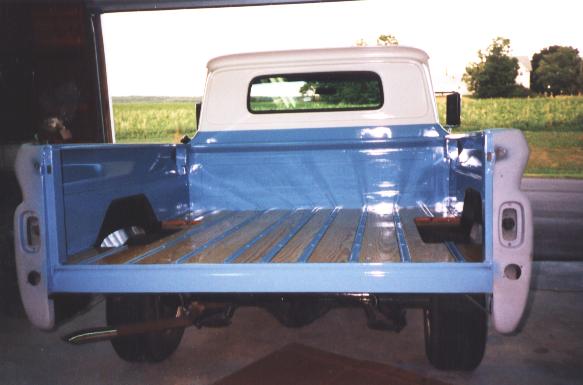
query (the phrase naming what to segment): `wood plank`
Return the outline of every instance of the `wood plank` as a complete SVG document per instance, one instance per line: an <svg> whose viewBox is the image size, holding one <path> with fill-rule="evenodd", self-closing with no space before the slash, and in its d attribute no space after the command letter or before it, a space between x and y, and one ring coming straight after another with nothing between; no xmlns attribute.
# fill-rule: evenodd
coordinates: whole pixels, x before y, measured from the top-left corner
<svg viewBox="0 0 583 385"><path fill-rule="evenodd" d="M141 264L163 264L172 263L181 257L204 244L247 219L258 213L251 211L239 211L237 212L229 212L226 218L193 235L173 246L138 262Z"/></svg>
<svg viewBox="0 0 583 385"><path fill-rule="evenodd" d="M170 235L153 242L141 245L137 245L129 246L124 250L120 252L107 257L101 259L96 262L96 264L122 264L127 262L135 257L164 244L173 240L182 235L190 229L186 228Z"/></svg>
<svg viewBox="0 0 583 385"><path fill-rule="evenodd" d="M455 260L447 248L443 243L427 243L423 242L414 222L414 218L418 216L425 216L425 214L416 208L408 208L406 209L401 209L399 213L403 227L403 229L410 253L412 262L454 262Z"/></svg>
<svg viewBox="0 0 583 385"><path fill-rule="evenodd" d="M355 235L361 213L360 209L341 209L340 211L309 258L309 262L317 263L326 262L346 262L350 256Z"/></svg>
<svg viewBox="0 0 583 385"><path fill-rule="evenodd" d="M484 262L483 249L483 244L469 243L466 244L462 243L457 243L455 244L464 257L467 262Z"/></svg>
<svg viewBox="0 0 583 385"><path fill-rule="evenodd" d="M258 242L252 247L241 255L236 261L238 263L244 263L257 262L268 252L297 225L301 222L301 220L312 210L297 210L275 229L273 231Z"/></svg>
<svg viewBox="0 0 583 385"><path fill-rule="evenodd" d="M246 225L241 229L225 239L195 255L186 261L186 263L222 263L226 258L252 240L273 223L285 215L285 211L275 210L263 214Z"/></svg>
<svg viewBox="0 0 583 385"><path fill-rule="evenodd" d="M94 257L110 250L110 248L93 247L89 249L82 251L70 256L67 259L66 264L76 264L81 263L86 260Z"/></svg>
<svg viewBox="0 0 583 385"><path fill-rule="evenodd" d="M126 245L115 248L107 248L95 247L70 256L65 264L79 264L105 253L112 253L112 255L103 258L94 263L109 264L117 264L122 263L140 254L176 238L193 227L192 225L187 228L183 227L180 231L178 229L170 235L161 238L153 242L141 245L126 246ZM115 249L118 249L117 253Z"/></svg>
<svg viewBox="0 0 583 385"><path fill-rule="evenodd" d="M202 226L202 224L211 220L217 220L225 217L231 215L231 213L226 211L213 213L205 217L202 221L195 225L186 226L182 229L173 233L170 235L157 240L153 242L141 245L133 245L122 251L97 261L96 264L122 264L157 247L159 247L180 237L193 228L196 227Z"/></svg>
<svg viewBox="0 0 583 385"><path fill-rule="evenodd" d="M400 262L400 255L395 230L394 221L392 215L374 213L370 211L367 215L367 221L360 254L359 262L366 263L391 262Z"/></svg>
<svg viewBox="0 0 583 385"><path fill-rule="evenodd" d="M287 244L283 249L278 252L272 260L272 263L291 263L296 262L301 255L303 251L311 241L315 235L322 226L330 214L332 210L328 209L324 209L317 212Z"/></svg>

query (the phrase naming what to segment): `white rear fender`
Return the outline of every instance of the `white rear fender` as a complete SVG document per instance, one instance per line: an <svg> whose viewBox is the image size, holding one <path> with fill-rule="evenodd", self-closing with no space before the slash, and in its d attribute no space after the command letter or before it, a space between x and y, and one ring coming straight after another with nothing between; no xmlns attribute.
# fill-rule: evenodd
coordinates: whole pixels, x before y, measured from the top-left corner
<svg viewBox="0 0 583 385"><path fill-rule="evenodd" d="M21 188L23 196L23 202L17 207L14 218L15 239L14 237L16 265L19 288L24 308L28 317L32 324L41 329L49 329L53 328L55 321L53 301L48 298L46 257L47 253L47 241L45 219L43 183L40 169L42 164L42 146L23 145L18 152L16 160L16 172Z"/></svg>
<svg viewBox="0 0 583 385"><path fill-rule="evenodd" d="M527 302L530 284L532 265L533 223L530 203L527 197L520 189L521 179L528 159L529 151L526 141L521 131L514 129L508 130L493 130L492 133L495 159L493 173L493 251L494 273L493 285L492 318L495 329L502 333L511 333L517 328L522 318Z"/></svg>

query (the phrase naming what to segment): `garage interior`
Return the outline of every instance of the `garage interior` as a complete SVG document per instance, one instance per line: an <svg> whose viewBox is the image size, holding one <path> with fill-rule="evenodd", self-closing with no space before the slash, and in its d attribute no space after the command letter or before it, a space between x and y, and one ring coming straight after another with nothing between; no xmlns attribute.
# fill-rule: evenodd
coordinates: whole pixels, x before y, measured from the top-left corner
<svg viewBox="0 0 583 385"><path fill-rule="evenodd" d="M53 2L2 2L0 8L0 329L0 384L44 384L163 383L182 384L293 383L318 384L357 383L370 374L372 383L428 383L475 384L574 384L583 382L583 245L579 238L583 230L583 181L556 181L543 192L532 189L532 180L522 181L535 209L535 270L528 310L520 332L511 336L502 336L490 329L485 359L474 372L444 372L432 368L424 355L422 310L409 311L407 326L399 333L369 329L361 309L334 309L315 322L302 328L286 328L261 308L241 308L228 328L188 328L179 350L169 359L159 364L130 364L119 359L108 342L73 347L61 340L64 335L91 325L104 324L104 298L63 298L61 302L63 320L53 332L36 331L28 322L21 306L16 279L13 244L13 211L22 198L14 172L14 160L20 144L31 142L44 117L51 114L56 100L75 92L75 112L70 118L76 130L76 141L86 143L112 143L109 100L100 21L100 13L122 11L307 2L303 1L223 0L179 0L164 2L141 0L89 0ZM564 214L570 220L553 222L550 229L546 211L553 211L559 218ZM547 197L554 195L566 203L554 206ZM277 362L278 354L288 360L286 365ZM69 317L80 308L84 309L80 316Z"/></svg>

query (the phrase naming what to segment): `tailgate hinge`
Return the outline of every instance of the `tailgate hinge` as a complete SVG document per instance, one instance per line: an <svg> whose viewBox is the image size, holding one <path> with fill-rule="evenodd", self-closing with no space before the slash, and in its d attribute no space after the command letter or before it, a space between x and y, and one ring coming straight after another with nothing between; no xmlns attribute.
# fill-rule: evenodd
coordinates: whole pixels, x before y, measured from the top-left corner
<svg viewBox="0 0 583 385"><path fill-rule="evenodd" d="M34 165L34 169L38 171L40 175L48 175L52 174L53 168L52 170L51 154L46 151L43 151L41 157L40 161L35 161Z"/></svg>

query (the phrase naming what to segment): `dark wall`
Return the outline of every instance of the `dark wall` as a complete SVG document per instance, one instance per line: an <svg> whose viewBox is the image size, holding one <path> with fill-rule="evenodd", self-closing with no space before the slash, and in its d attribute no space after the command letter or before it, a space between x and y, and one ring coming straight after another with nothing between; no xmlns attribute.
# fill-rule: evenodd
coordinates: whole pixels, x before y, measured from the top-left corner
<svg viewBox="0 0 583 385"><path fill-rule="evenodd" d="M0 4L0 143L20 143L31 140L45 118L57 115L65 121L65 125L72 131L74 142L102 142L104 137L101 126L96 77L97 72L96 68L90 20L83 3L70 2L64 3L45 2L41 3L13 2Z"/></svg>
<svg viewBox="0 0 583 385"><path fill-rule="evenodd" d="M20 202L22 198L16 178L13 172L4 170L0 170L0 199L2 203L0 206L0 314L13 315L21 315L22 311L20 303L20 298L17 285L13 241L14 235L12 223L14 209Z"/></svg>

